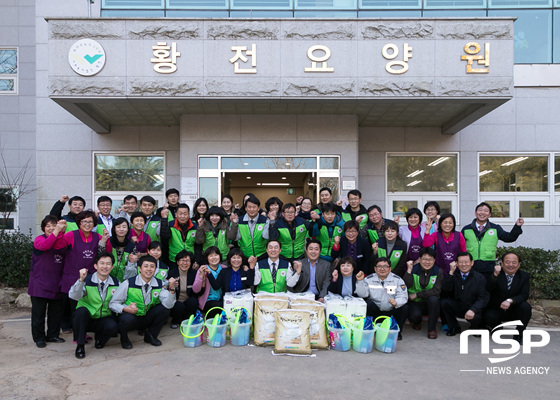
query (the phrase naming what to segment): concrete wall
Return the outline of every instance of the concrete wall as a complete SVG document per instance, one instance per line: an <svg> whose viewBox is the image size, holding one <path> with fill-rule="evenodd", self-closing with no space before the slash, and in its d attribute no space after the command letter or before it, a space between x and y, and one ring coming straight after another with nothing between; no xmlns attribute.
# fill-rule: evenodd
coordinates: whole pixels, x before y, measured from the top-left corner
<svg viewBox="0 0 560 400"><path fill-rule="evenodd" d="M560 112L560 87L517 87L513 99L458 133L450 136L440 134L437 129L391 128L360 128L359 162L360 188L364 195L363 203L367 205L378 204L386 209L385 164L385 153L390 152L443 152L448 151L459 152L459 183L460 187L459 222L461 226L470 223L474 216L474 207L479 203L477 170L478 152L547 152L560 151ZM525 224L524 233L514 245L555 249L559 247L557 237L560 227L551 225L535 225ZM503 226L509 230L512 226ZM556 207L553 202L550 207Z"/></svg>
<svg viewBox="0 0 560 400"><path fill-rule="evenodd" d="M30 184L26 189L31 192L35 189L35 57L35 0L3 0L0 4L0 46L18 46L18 66L19 88L17 95L0 94L0 150L10 176L15 176L23 170L25 165L29 162L26 174ZM32 192L21 199L19 205L19 225L22 231L26 232L35 226L35 209L36 193ZM4 164L0 164L0 168L4 168Z"/></svg>

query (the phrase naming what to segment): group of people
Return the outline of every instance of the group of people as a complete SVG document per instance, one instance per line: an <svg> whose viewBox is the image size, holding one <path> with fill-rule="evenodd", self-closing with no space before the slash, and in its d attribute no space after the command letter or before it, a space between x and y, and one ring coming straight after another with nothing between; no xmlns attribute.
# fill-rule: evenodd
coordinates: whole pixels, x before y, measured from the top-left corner
<svg viewBox="0 0 560 400"><path fill-rule="evenodd" d="M489 221L492 206L483 202L476 207L474 221L458 232L453 214L441 214L438 202L427 202L423 212L414 207L406 212L406 225L384 218L380 206L363 207L360 190L348 192L348 207L333 203L330 188L320 190L320 203L314 206L310 198L298 198L297 203L284 203L277 197L269 198L262 209L260 200L252 193L245 195L240 208L228 194L223 196L220 207L210 206L204 197L195 201L192 212L188 205L180 202L178 189L167 190L165 205L157 209L154 197L126 196L116 215L111 215L112 199L106 196L98 197L96 211L87 209L84 198L62 196L41 223L42 234L35 239L30 275L29 292L32 302L32 337L38 347L45 347L47 342L64 342L59 333L73 333L77 358L85 358L85 344L92 339L96 348L103 348L111 337L119 336L123 349L133 348L127 333L136 329L150 345L160 346L159 333L171 316L171 329L200 310L210 318L222 306L225 293L246 289L268 292L312 292L320 302L329 293L363 297L367 303L367 315L393 315L401 329L408 317L414 330L421 329L422 315L428 315L428 338L437 339L436 322L441 318L442 328L450 337L461 331L456 317L466 318L473 328L493 327L505 320L520 319L526 328L532 313L527 301L529 294L529 274L519 270L521 259L514 253L507 253L499 265L495 261L498 240L513 242L522 232L523 219L519 219L510 233ZM70 212L61 215L66 204ZM87 332L95 332L94 339Z"/></svg>

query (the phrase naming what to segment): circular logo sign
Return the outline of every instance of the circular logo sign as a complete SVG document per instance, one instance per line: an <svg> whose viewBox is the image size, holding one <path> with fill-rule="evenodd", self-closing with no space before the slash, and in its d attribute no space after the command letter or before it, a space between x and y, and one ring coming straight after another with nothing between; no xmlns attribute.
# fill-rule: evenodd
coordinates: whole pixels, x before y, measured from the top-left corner
<svg viewBox="0 0 560 400"><path fill-rule="evenodd" d="M91 39L83 39L74 43L69 50L68 57L69 63L72 69L78 74L84 76L93 76L101 71L105 64L106 56L103 47L97 42Z"/></svg>

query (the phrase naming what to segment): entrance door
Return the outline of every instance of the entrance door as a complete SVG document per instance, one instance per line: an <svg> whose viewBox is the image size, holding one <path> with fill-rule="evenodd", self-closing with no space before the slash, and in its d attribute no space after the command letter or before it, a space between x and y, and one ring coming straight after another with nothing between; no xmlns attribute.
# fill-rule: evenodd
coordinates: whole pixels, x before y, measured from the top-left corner
<svg viewBox="0 0 560 400"><path fill-rule="evenodd" d="M315 199L317 187L316 180L316 174L309 172L252 172L235 173L225 172L222 181L223 193L231 195L237 203L240 201L246 193L253 193L261 202L263 208L266 200L272 197L278 197L284 204L289 203L295 204L297 197L301 196Z"/></svg>

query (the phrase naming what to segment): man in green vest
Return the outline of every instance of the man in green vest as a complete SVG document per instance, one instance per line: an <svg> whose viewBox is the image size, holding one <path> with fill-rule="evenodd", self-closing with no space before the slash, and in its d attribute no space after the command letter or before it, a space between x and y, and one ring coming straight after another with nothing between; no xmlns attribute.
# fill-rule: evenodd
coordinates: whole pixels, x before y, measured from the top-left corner
<svg viewBox="0 0 560 400"><path fill-rule="evenodd" d="M271 293L282 292L287 292L287 284L290 283L293 288L297 282L299 275L287 283L287 272L291 265L287 260L280 258L281 244L278 240L270 240L267 245L266 250L267 257L259 261L255 268L255 276L254 285L256 288L257 292L267 292ZM250 264L254 259L253 258L249 259Z"/></svg>
<svg viewBox="0 0 560 400"><path fill-rule="evenodd" d="M349 204L341 213L342 218L345 222L351 220L357 221L360 225L360 229L363 229L366 225L368 221L367 211L365 207L361 204L362 200L362 195L360 191L356 189L348 191L348 198Z"/></svg>
<svg viewBox="0 0 560 400"><path fill-rule="evenodd" d="M163 285L162 281L154 277L157 261L153 256L144 256L138 261L140 274L124 281L114 295L109 305L110 309L119 314L119 330L121 337L121 345L123 349L132 349L132 344L128 337L128 330L144 330L144 341L154 346L161 346L162 342L156 338L166 322L176 298L174 290L168 291ZM174 288L175 278L169 278L169 286Z"/></svg>
<svg viewBox="0 0 560 400"><path fill-rule="evenodd" d="M310 229L310 236L319 240L321 244L321 254L320 258L330 262L334 261L331 255L334 242L336 237L341 237L343 234L343 230L344 222L339 214L335 210L335 205L332 203L327 203L323 205L323 210L320 215L313 211L311 213L312 222Z"/></svg>
<svg viewBox="0 0 560 400"><path fill-rule="evenodd" d="M168 260L164 260L167 265L172 268L176 266L175 257L182 249L194 253L194 249L196 238L196 231L197 225L190 220L190 208L186 203L181 203L177 205L176 219L169 221L168 218L169 209L164 209L161 214L162 218L160 222L161 225L160 234L162 242L163 255L168 254Z"/></svg>
<svg viewBox="0 0 560 400"><path fill-rule="evenodd" d="M421 330L422 315L428 315L428 339L437 339L436 323L440 313L440 295L444 277L443 272L439 267L435 265L436 254L434 249L430 248L421 248L419 255L419 263L416 264L411 260L407 262L407 270L403 277L403 279L408 289L409 303L408 319L411 321L413 330Z"/></svg>
<svg viewBox="0 0 560 400"><path fill-rule="evenodd" d="M265 217L259 214L260 200L251 194L245 201L244 205L246 213L240 221L237 221L234 216L233 222L238 222L238 231L236 240L244 255L248 258L254 256L261 259L265 257L267 241L269 238L269 220Z"/></svg>
<svg viewBox="0 0 560 400"><path fill-rule="evenodd" d="M275 224L271 226L269 232L271 240L278 240L282 247L280 257L291 262L295 260L300 259L304 256L306 240L310 224L308 221L300 217L296 217L296 209L295 205L291 203L286 203L282 209L282 217L276 220Z"/></svg>
<svg viewBox="0 0 560 400"><path fill-rule="evenodd" d="M96 256L94 265L96 272L88 276L88 271L85 267L79 271L80 275L78 280L70 289L68 295L71 299L78 302L73 318L73 331L77 346L75 352L75 357L81 359L85 357L86 332L95 332L95 348L100 349L104 347L108 340L118 332L118 324L115 316L108 307L113 295L119 286L119 282L110 275L114 262L113 255L105 252Z"/></svg>
<svg viewBox="0 0 560 400"><path fill-rule="evenodd" d="M490 222L489 217L491 216L492 208L488 203L482 202L475 207L475 218L472 223L466 226L461 230L466 242L467 251L472 255L474 262L473 270L483 274L487 279L493 274L496 257L497 245L499 240L510 243L516 241L518 237L522 232L523 218L518 218L515 224L510 232L505 231L501 226Z"/></svg>
<svg viewBox="0 0 560 400"><path fill-rule="evenodd" d="M140 208L145 217L146 217L146 221L143 229L150 237L151 241L160 241L160 222L161 218L154 213L155 208L156 204L156 200L151 196L143 196L140 201Z"/></svg>
<svg viewBox="0 0 560 400"><path fill-rule="evenodd" d="M48 215L53 215L61 219L66 220L66 232L78 230L78 226L75 222L75 218L79 213L83 211L86 205L85 201L82 197L78 196L74 196L70 199L68 195L63 195L53 206ZM62 211L67 201L69 208L69 213L63 217L62 215Z"/></svg>

